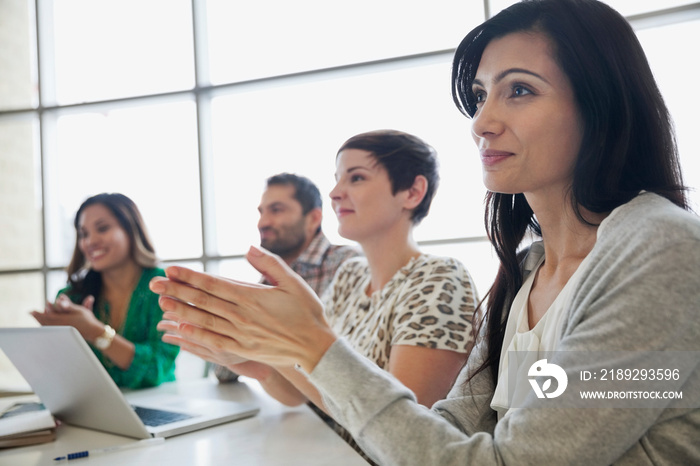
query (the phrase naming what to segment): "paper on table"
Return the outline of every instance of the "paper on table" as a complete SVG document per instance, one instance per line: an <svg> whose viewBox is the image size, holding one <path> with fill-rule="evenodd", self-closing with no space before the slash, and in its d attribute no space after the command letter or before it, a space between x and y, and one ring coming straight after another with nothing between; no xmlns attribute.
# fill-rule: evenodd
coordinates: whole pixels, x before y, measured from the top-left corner
<svg viewBox="0 0 700 466"><path fill-rule="evenodd" d="M13 415L7 415L0 417L0 438L7 436L15 436L18 434L42 430L55 428L56 423L50 411L43 409L26 411ZM20 401L20 398L14 397L1 399L0 397L0 414L11 408L18 403L23 403L32 402L25 399Z"/></svg>
<svg viewBox="0 0 700 466"><path fill-rule="evenodd" d="M32 432L0 437L0 448L16 447L21 446L32 445L54 441L56 437L56 429L54 428Z"/></svg>

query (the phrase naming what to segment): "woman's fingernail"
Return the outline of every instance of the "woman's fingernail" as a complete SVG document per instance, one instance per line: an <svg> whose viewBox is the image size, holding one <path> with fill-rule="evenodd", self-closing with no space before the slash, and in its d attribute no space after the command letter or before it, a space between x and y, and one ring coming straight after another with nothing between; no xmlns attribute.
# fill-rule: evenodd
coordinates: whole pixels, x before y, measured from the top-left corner
<svg viewBox="0 0 700 466"><path fill-rule="evenodd" d="M158 301L159 305L164 312L169 311L175 311L175 304L173 300L163 296L161 296Z"/></svg>
<svg viewBox="0 0 700 466"><path fill-rule="evenodd" d="M165 285L161 282L163 282L163 278L161 277L154 277L150 282L149 286L151 290L155 293L161 293L165 291Z"/></svg>
<svg viewBox="0 0 700 466"><path fill-rule="evenodd" d="M163 313L162 320L164 321L177 322L179 316L173 312L167 311Z"/></svg>

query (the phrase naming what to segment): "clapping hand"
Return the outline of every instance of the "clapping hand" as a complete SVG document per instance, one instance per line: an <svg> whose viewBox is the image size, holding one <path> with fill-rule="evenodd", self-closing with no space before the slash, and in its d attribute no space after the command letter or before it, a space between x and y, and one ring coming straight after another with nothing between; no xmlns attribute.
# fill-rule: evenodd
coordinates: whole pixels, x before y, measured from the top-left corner
<svg viewBox="0 0 700 466"><path fill-rule="evenodd" d="M166 269L167 278L155 277L150 285L152 291L161 295L160 304L164 312L164 320L172 323L162 323L160 328L167 331L164 341L181 345L198 354L224 361L232 355L274 366L290 366L296 364L310 372L336 338L325 320L321 303L311 288L278 257L252 246L247 255L249 261L273 286L235 281L175 266Z"/></svg>
<svg viewBox="0 0 700 466"><path fill-rule="evenodd" d="M159 322L157 327L159 331L166 332L162 339L166 342L171 344L180 346L183 350L187 351L207 361L230 368L235 365L248 361L248 360L234 354L212 347L208 347L194 340L189 340L184 336L179 334L179 324L172 321L164 320Z"/></svg>
<svg viewBox="0 0 700 466"><path fill-rule="evenodd" d="M43 312L36 311L32 311L31 314L42 326L71 326L76 328L81 334L86 339L94 333L94 329L97 325L101 329L102 325L94 315L93 310L95 299L93 296L86 297L81 304L73 303L66 295L60 294L54 303L47 302Z"/></svg>

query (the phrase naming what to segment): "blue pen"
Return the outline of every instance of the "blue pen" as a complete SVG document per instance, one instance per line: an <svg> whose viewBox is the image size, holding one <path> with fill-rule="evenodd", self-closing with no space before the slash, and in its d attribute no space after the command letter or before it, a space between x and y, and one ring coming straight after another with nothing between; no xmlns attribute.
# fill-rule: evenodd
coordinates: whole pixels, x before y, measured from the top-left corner
<svg viewBox="0 0 700 466"><path fill-rule="evenodd" d="M159 437L147 439L131 443L98 449L81 451L68 454L64 456L54 458L55 461L70 460L87 457L100 454L147 446L163 442L165 438Z"/></svg>

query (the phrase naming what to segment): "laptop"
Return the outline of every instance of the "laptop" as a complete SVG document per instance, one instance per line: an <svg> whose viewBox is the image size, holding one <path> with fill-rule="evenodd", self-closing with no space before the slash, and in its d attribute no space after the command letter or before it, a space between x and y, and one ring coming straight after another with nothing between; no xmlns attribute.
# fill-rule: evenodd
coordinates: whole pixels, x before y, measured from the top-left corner
<svg viewBox="0 0 700 466"><path fill-rule="evenodd" d="M66 326L48 326L27 328L0 328L0 347L25 379L42 402L56 418L68 424L135 438L169 437L252 416L259 412L259 407L253 404L213 399L199 399L144 390L138 390L122 393L80 334L75 328ZM156 421L139 417L150 415L161 419Z"/></svg>

